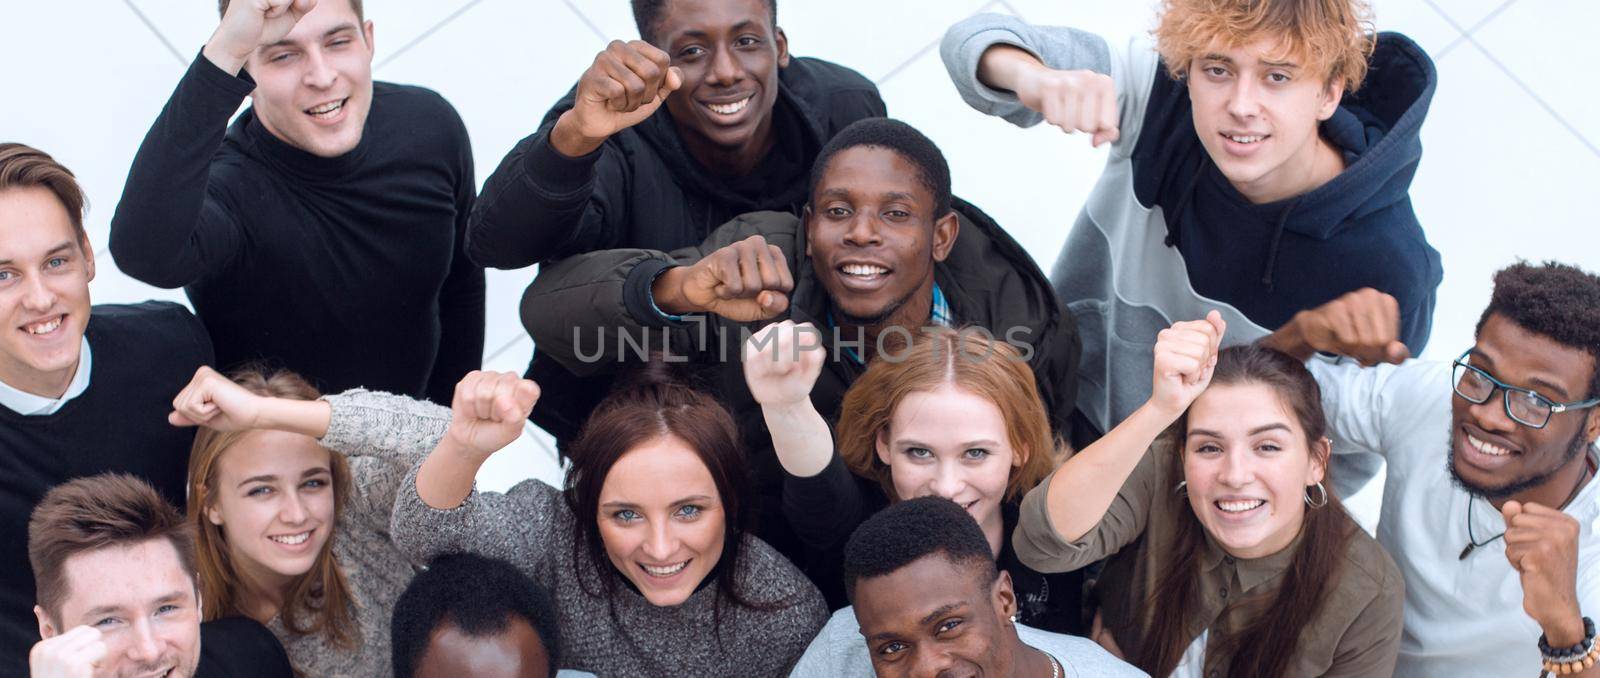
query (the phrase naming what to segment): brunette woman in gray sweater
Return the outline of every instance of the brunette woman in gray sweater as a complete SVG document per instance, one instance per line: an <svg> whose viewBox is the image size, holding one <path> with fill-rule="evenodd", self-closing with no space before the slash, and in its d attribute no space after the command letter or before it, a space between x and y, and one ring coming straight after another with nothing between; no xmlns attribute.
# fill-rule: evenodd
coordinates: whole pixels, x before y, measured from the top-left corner
<svg viewBox="0 0 1600 678"><path fill-rule="evenodd" d="M823 597L793 565L749 532L754 509L747 495L746 464L736 427L727 411L707 395L647 371L643 378L614 392L594 412L572 450L565 492L530 479L503 494L474 491L472 481L486 457L515 439L538 394L536 385L510 374L473 373L458 386L452 413L418 402L415 416L437 419L437 447L414 471L396 500L392 531L396 542L415 562L448 551L471 551L513 562L552 591L561 618L562 666L604 676L649 675L783 676L827 619Z"/></svg>

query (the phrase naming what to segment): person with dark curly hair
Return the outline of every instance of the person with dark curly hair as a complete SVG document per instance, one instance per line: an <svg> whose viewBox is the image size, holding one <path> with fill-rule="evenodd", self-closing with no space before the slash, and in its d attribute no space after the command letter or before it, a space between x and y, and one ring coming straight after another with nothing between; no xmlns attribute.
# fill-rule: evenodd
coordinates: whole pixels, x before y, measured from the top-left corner
<svg viewBox="0 0 1600 678"><path fill-rule="evenodd" d="M1534 675L1539 668L1565 675L1600 675L1593 617L1600 617L1600 483L1594 483L1600 429L1600 276L1552 261L1541 265L1519 263L1495 273L1493 294L1477 325L1475 343L1452 362L1418 361L1364 368L1350 360L1314 359L1309 366L1322 388L1336 454L1377 453L1387 460L1387 482L1377 536L1405 576L1405 625L1397 676ZM1400 324L1393 299L1360 291L1300 316L1265 342L1307 359L1314 345L1345 356L1361 352L1338 347L1376 347L1398 340Z"/></svg>
<svg viewBox="0 0 1600 678"><path fill-rule="evenodd" d="M925 496L898 502L865 520L846 544L843 567L845 588L854 605L836 612L813 642L791 675L799 678L855 676L951 675L1051 676L1120 678L1145 675L1087 639L1038 630L1016 622L1018 602L1009 573L997 569L988 538L960 505L943 497Z"/></svg>
<svg viewBox="0 0 1600 678"><path fill-rule="evenodd" d="M395 678L437 678L461 676L484 678L545 678L556 675L567 676L591 675L577 672L560 672L560 639L556 608L547 592L506 561L469 553L449 553L434 558L423 572L417 575L394 605L391 632Z"/></svg>

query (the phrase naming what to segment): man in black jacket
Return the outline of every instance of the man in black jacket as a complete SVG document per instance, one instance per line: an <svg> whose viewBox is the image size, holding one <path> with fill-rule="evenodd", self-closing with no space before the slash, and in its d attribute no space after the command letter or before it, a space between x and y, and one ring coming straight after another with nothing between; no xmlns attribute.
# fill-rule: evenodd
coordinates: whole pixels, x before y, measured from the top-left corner
<svg viewBox="0 0 1600 678"><path fill-rule="evenodd" d="M255 0L225 3L222 23L182 79L138 151L111 225L111 250L121 270L144 282L167 288L183 286L215 343L221 369L259 360L297 371L328 393L361 386L449 403L457 380L481 364L484 327L484 275L464 254L465 228L476 190L468 135L458 115L437 93L419 88L372 81L373 23L363 19L359 0ZM253 103L230 128L227 123L247 95Z"/></svg>
<svg viewBox="0 0 1600 678"><path fill-rule="evenodd" d="M194 432L166 424L172 396L201 365L212 362L212 347L202 324L182 306L168 302L91 306L89 283L95 275L95 259L83 225L83 194L71 173L45 153L21 144L0 144L0 315L5 324L0 336L0 543L15 545L27 543L27 519L35 504L54 486L77 477L111 471L134 474L153 486L175 505L182 506L186 496L186 467ZM24 550L13 547L0 554L0 676L24 675L28 648L39 639L32 608L35 601L34 581Z"/></svg>
<svg viewBox="0 0 1600 678"><path fill-rule="evenodd" d="M776 0L634 0L632 9L643 41L611 42L568 94L547 113L538 130L515 147L486 182L469 224L468 252L480 265L513 269L596 250L629 247L669 250L700 243L713 229L740 214L763 210L797 213L806 200L807 176L818 151L835 133L856 120L887 115L874 83L850 69L818 59L790 56L787 37L776 21ZM535 410L534 420L561 441L568 441L608 387L609 380L578 380L537 352L528 376L568 396Z"/></svg>
<svg viewBox="0 0 1600 678"><path fill-rule="evenodd" d="M832 420L845 393L886 338L932 324L979 328L1018 347L1031 366L1056 431L1063 431L1074 407L1079 345L1076 328L1051 291L1047 280L1025 251L979 209L951 197L948 165L934 143L899 120L877 119L859 122L840 132L819 154L804 219L776 211L744 214L716 230L701 244L667 252L645 249L614 249L576 256L549 266L530 287L522 301L522 320L547 355L581 376L608 374L650 349L669 351L668 360L701 362L719 396L731 407L751 449L765 512L762 534L804 566L804 557L790 541L779 510L781 475L759 407L749 394L740 361L742 341L762 323L783 316L824 329L821 339L830 357L810 395L819 413Z"/></svg>

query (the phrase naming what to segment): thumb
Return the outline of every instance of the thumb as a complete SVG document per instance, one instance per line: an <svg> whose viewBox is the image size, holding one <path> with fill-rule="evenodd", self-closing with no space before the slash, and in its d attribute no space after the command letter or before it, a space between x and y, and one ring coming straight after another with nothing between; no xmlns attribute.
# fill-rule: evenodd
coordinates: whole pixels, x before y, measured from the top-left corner
<svg viewBox="0 0 1600 678"><path fill-rule="evenodd" d="M172 426L181 427L190 427L197 426L199 423L192 420L177 411L169 412L167 419Z"/></svg>
<svg viewBox="0 0 1600 678"><path fill-rule="evenodd" d="M1520 502L1513 500L1509 500L1503 506L1501 510L1503 517L1508 524L1516 516L1523 512L1523 508Z"/></svg>
<svg viewBox="0 0 1600 678"><path fill-rule="evenodd" d="M662 95L678 90L683 85L683 77L681 69L675 66L669 67L667 75L663 83Z"/></svg>
<svg viewBox="0 0 1600 678"><path fill-rule="evenodd" d="M1409 349L1401 341L1391 341L1385 349L1385 361L1396 364L1402 363L1410 357Z"/></svg>
<svg viewBox="0 0 1600 678"><path fill-rule="evenodd" d="M787 296L779 292L768 290L760 293L757 300L763 312L767 314L767 317L773 317L781 313L787 309L788 305Z"/></svg>

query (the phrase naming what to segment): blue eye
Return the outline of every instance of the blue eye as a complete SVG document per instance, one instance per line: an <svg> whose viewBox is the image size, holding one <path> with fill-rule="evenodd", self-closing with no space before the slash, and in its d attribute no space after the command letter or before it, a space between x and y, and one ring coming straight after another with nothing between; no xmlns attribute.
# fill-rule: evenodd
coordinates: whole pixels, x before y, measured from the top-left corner
<svg viewBox="0 0 1600 678"><path fill-rule="evenodd" d="M7 280L15 277L15 274L10 271L0 271L0 281Z"/></svg>
<svg viewBox="0 0 1600 678"><path fill-rule="evenodd" d="M971 448L964 451L964 455L969 459L974 460L984 459L992 454L991 452L983 448Z"/></svg>
<svg viewBox="0 0 1600 678"><path fill-rule="evenodd" d="M247 492L246 496L253 497L265 496L273 492L273 488L269 486L258 486L251 489Z"/></svg>
<svg viewBox="0 0 1600 678"><path fill-rule="evenodd" d="M320 489L329 485L327 480L319 478L315 478L305 481L301 486L308 489Z"/></svg>
<svg viewBox="0 0 1600 678"><path fill-rule="evenodd" d="M107 617L99 620L93 623L93 626L98 627L104 627L112 625L120 621L119 619L112 617Z"/></svg>
<svg viewBox="0 0 1600 678"><path fill-rule="evenodd" d="M685 505L679 509L678 514L682 517L689 519L697 518L703 511L701 507L694 505Z"/></svg>
<svg viewBox="0 0 1600 678"><path fill-rule="evenodd" d="M50 259L46 263L47 267L56 268L66 265L67 261L65 257L55 257Z"/></svg>
<svg viewBox="0 0 1600 678"><path fill-rule="evenodd" d="M613 512L613 517L620 522L632 522L641 518L636 511L629 509L621 509Z"/></svg>
<svg viewBox="0 0 1600 678"><path fill-rule="evenodd" d="M913 459L921 460L930 459L934 456L932 452L926 448L918 447L910 447L905 449L905 454Z"/></svg>

